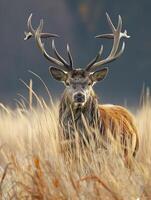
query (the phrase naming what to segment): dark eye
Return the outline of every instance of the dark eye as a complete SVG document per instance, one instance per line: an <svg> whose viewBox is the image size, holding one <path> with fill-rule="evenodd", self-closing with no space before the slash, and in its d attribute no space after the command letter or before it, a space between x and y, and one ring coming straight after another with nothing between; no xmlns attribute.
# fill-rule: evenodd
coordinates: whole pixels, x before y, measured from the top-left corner
<svg viewBox="0 0 151 200"><path fill-rule="evenodd" d="M90 82L88 82L88 86L89 86L93 83Z"/></svg>
<svg viewBox="0 0 151 200"><path fill-rule="evenodd" d="M66 86L69 86L71 84L68 82L66 82Z"/></svg>

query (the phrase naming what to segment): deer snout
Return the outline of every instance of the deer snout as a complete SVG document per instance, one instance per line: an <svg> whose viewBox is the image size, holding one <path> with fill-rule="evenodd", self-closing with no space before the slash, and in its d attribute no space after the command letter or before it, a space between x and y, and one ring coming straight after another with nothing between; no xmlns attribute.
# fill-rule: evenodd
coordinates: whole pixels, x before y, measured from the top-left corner
<svg viewBox="0 0 151 200"><path fill-rule="evenodd" d="M74 102L77 103L81 103L85 102L85 95L81 92L77 92L79 93L74 94Z"/></svg>

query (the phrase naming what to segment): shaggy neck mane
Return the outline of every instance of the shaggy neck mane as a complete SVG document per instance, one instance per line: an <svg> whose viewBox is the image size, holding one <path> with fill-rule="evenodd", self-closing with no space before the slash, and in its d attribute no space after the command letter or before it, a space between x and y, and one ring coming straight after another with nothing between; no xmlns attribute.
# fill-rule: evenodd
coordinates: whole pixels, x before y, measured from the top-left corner
<svg viewBox="0 0 151 200"><path fill-rule="evenodd" d="M72 133L74 133L74 126L78 131L82 131L82 133L85 129L85 126L87 123L88 126L95 127L98 125L99 125L99 117L98 106L99 106L97 97L96 96L92 90L92 96L91 94L88 100L83 107L76 107L73 105L72 105L65 92L64 93L62 97L62 99L60 103L59 118L60 123L62 127L67 138L69 138ZM86 124L84 123L86 122Z"/></svg>

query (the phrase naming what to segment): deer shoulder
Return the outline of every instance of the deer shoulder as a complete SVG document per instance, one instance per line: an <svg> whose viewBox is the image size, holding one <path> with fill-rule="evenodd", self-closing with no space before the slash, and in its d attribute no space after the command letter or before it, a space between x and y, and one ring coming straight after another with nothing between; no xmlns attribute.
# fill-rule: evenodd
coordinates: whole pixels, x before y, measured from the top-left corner
<svg viewBox="0 0 151 200"><path fill-rule="evenodd" d="M139 145L138 131L137 130L136 123L134 117L130 111L129 111L125 108L121 106L117 105L103 104L105 105L99 105L99 109L101 118L101 126L103 126L103 129L106 134L109 129L110 133L115 134L113 135L119 134L123 137L127 138L131 138L132 147L132 151L134 155L138 149Z"/></svg>

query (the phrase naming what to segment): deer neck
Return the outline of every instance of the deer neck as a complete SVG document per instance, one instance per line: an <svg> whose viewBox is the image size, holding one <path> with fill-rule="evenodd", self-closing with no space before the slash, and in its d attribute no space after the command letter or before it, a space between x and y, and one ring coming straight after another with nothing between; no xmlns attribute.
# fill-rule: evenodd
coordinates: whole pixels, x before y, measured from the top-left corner
<svg viewBox="0 0 151 200"><path fill-rule="evenodd" d="M96 125L99 125L99 113L98 109L99 103L98 105L98 100L94 92L90 96L88 100L83 107L76 107L71 103L66 95L67 94L64 94L60 103L59 120L65 131L68 134L75 131L73 127L74 127L78 130L82 131L84 130L86 125L93 127L96 127Z"/></svg>

